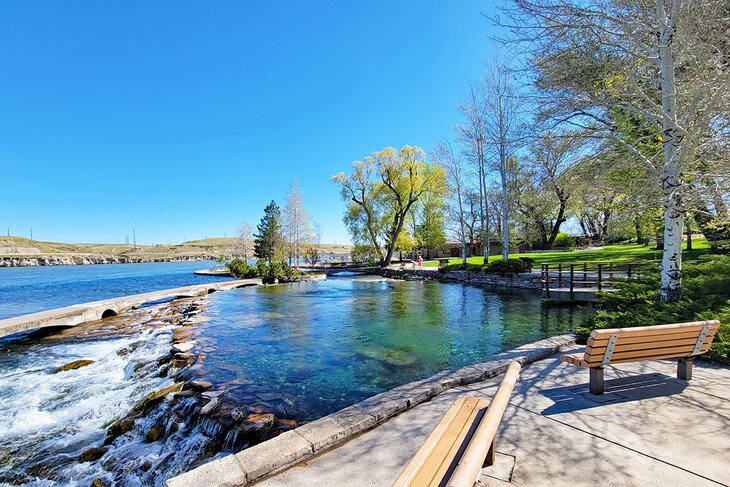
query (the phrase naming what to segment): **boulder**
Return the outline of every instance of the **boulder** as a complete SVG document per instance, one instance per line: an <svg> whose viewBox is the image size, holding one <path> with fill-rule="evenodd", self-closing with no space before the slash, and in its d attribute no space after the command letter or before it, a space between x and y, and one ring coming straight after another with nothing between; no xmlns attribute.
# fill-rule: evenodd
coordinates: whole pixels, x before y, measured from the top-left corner
<svg viewBox="0 0 730 487"><path fill-rule="evenodd" d="M201 415L208 415L217 409L221 404L221 396L217 396L212 398L208 403L203 406L200 412Z"/></svg>
<svg viewBox="0 0 730 487"><path fill-rule="evenodd" d="M294 429L298 426L297 421L292 419L278 419L277 422L279 428L283 430Z"/></svg>
<svg viewBox="0 0 730 487"><path fill-rule="evenodd" d="M135 420L130 418L124 418L117 421L110 426L107 430L107 439L105 443L108 444L118 437L134 429L135 424Z"/></svg>
<svg viewBox="0 0 730 487"><path fill-rule="evenodd" d="M93 447L86 450L80 454L78 458L79 462L93 462L99 460L107 451L107 447Z"/></svg>
<svg viewBox="0 0 730 487"><path fill-rule="evenodd" d="M269 429L273 427L276 421L275 414L265 413L263 414L250 414L240 422L237 424L236 429L247 434L262 434Z"/></svg>
<svg viewBox="0 0 730 487"><path fill-rule="evenodd" d="M154 406L161 402L168 394L180 392L185 384L181 382L159 390L150 393L141 400L132 410L132 414L140 415L150 410Z"/></svg>
<svg viewBox="0 0 730 487"><path fill-rule="evenodd" d="M189 384L194 390L201 391L205 391L209 389L212 385L212 383L204 380L194 380L189 382Z"/></svg>
<svg viewBox="0 0 730 487"><path fill-rule="evenodd" d="M148 443L152 443L157 441L163 437L165 432L164 426L157 424L147 430L145 434L145 439Z"/></svg>
<svg viewBox="0 0 730 487"><path fill-rule="evenodd" d="M75 370L89 365L95 362L93 360L85 359L77 360L57 368L55 371L57 373L71 370Z"/></svg>
<svg viewBox="0 0 730 487"><path fill-rule="evenodd" d="M195 345L195 341L185 341L187 342L177 343L172 346L172 351L175 353L184 353L188 352L193 349Z"/></svg>

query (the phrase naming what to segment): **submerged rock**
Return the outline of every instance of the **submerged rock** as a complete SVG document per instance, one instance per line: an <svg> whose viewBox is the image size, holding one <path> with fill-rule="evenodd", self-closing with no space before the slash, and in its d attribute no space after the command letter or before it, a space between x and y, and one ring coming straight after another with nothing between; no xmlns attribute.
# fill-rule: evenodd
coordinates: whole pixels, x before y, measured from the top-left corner
<svg viewBox="0 0 730 487"><path fill-rule="evenodd" d="M132 414L140 415L151 409L154 406L159 403L169 394L179 392L183 389L184 383L180 382L170 386L150 393L141 400L132 410Z"/></svg>
<svg viewBox="0 0 730 487"><path fill-rule="evenodd" d="M159 440L164 436L165 430L164 426L157 424L148 429L145 434L145 439L148 443L152 443Z"/></svg>
<svg viewBox="0 0 730 487"><path fill-rule="evenodd" d="M106 444L108 444L118 437L134 429L135 425L135 420L130 418L124 418L117 421L110 426L107 430L107 437Z"/></svg>
<svg viewBox="0 0 730 487"><path fill-rule="evenodd" d="M95 362L93 360L85 359L77 360L57 368L54 373L57 373L71 370L75 370L89 365Z"/></svg>
<svg viewBox="0 0 730 487"><path fill-rule="evenodd" d="M276 421L275 414L265 413L263 414L250 414L236 426L238 430L248 434L260 434L273 427Z"/></svg>
<svg viewBox="0 0 730 487"><path fill-rule="evenodd" d="M79 462L93 462L100 459L108 451L106 447L93 447L86 450L80 454L78 458Z"/></svg>
<svg viewBox="0 0 730 487"><path fill-rule="evenodd" d="M202 380L193 380L189 382L190 386L195 390L200 391L205 391L209 389L212 385L212 383L208 381Z"/></svg>

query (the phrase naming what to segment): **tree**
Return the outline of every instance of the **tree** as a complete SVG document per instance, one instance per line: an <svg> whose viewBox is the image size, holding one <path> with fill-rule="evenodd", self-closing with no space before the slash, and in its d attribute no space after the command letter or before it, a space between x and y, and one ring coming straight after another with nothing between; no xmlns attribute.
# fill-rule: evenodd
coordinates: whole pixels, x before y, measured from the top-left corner
<svg viewBox="0 0 730 487"><path fill-rule="evenodd" d="M424 151L418 147L404 146L399 152L390 147L354 163L352 176L340 173L333 177L333 181L340 185L342 198L349 203L344 220L360 253L368 247L370 256L377 256L382 267L390 265L400 235L413 206L424 194L444 194L446 186L443 169L426 161Z"/></svg>
<svg viewBox="0 0 730 487"><path fill-rule="evenodd" d="M486 113L483 92L472 86L468 96L458 107L465 119L463 123L456 126L457 139L464 144L463 154L465 158L471 165L477 179L478 186L479 232L483 247L484 264L488 263L489 251L489 241L488 206L487 197L489 185L488 176L488 169L486 163L486 129L485 125Z"/></svg>
<svg viewBox="0 0 730 487"><path fill-rule="evenodd" d="M427 254L426 258L430 260L431 256L430 251L433 249L439 249L443 248L446 242L445 225L445 204L443 198L440 194L428 193L423 196L420 206L420 215L419 222L416 228L415 235L418 248L426 250Z"/></svg>
<svg viewBox="0 0 730 487"><path fill-rule="evenodd" d="M291 183L283 213L283 233L288 247L289 261L294 260L294 264L298 269L299 261L304 246L312 240L312 231L310 223L310 217L303 203L303 196L297 179L293 179Z"/></svg>
<svg viewBox="0 0 730 487"><path fill-rule="evenodd" d="M504 65L496 62L493 68L489 70L484 80L484 88L483 92L485 107L484 129L488 145L492 151L496 151L498 172L500 179L501 205L500 226L503 260L509 260L509 197L508 192L510 171L508 165L514 153L520 142L518 133L519 115L518 110L519 106L515 91L510 81L508 71Z"/></svg>
<svg viewBox="0 0 730 487"><path fill-rule="evenodd" d="M525 160L523 178L515 190L520 211L527 220L527 224L534 226L537 234L538 246L542 249L551 249L562 225L568 218L568 204L571 197L571 188L576 184L571 172L579 160L582 141L578 133L571 132L555 132L547 131L539 136L530 147L530 156Z"/></svg>
<svg viewBox="0 0 730 487"><path fill-rule="evenodd" d="M238 238L236 244L236 252L246 260L249 258L249 253L250 249L251 241L253 237L253 233L252 226L246 222L242 222L239 227L239 233Z"/></svg>
<svg viewBox="0 0 730 487"><path fill-rule="evenodd" d="M280 260L283 256L283 245L284 241L282 233L281 215L281 211L277 204L273 200L264 208L264 215L257 227L257 232L254 241L254 256L258 259L263 259L269 266L272 262Z"/></svg>
<svg viewBox="0 0 730 487"><path fill-rule="evenodd" d="M664 248L661 266L661 298L665 301L677 301L681 294L682 258L681 250L686 198L697 151L708 142L708 134L727 134L729 126L730 82L728 56L730 41L727 35L730 12L729 3L712 0L659 0L640 2L626 2L618 0L512 0L511 5L503 10L506 19L496 21L511 30L512 37L506 41L526 45L544 120L581 127L599 137L610 138L634 153L647 169L654 172L661 184L664 228ZM616 110L626 111L651 132L660 134L660 148L649 157L637 148L638 141L627 140L611 113Z"/></svg>
<svg viewBox="0 0 730 487"><path fill-rule="evenodd" d="M450 145L446 143L439 143L434 150L433 159L445 170L449 192L453 202L451 214L457 222L457 232L461 245L461 251L462 263L467 264L467 237L473 238L473 234L467 235L467 211L465 205L465 201L466 185L465 181L464 168L461 160L455 157Z"/></svg>

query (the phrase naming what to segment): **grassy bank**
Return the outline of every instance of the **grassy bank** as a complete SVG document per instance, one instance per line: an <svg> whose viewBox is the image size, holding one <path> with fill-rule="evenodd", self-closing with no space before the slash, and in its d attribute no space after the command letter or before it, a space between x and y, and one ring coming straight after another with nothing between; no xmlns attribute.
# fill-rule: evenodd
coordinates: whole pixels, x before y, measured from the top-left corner
<svg viewBox="0 0 730 487"><path fill-rule="evenodd" d="M721 323L720 330L716 336L711 349L704 357L720 363L730 364L730 256L703 256L686 264L683 269L682 298L676 303L667 303L659 300L660 279L658 270L651 270L642 274L640 278L631 280L618 280L615 284L617 291L608 293L600 293L596 313L586 324L577 330L581 337L585 340L593 329L633 327L703 320L719 319Z"/></svg>
<svg viewBox="0 0 730 487"><path fill-rule="evenodd" d="M593 261L620 262L655 261L658 263L661 259L662 251L654 250L652 246L632 244L606 246L599 249L550 252L541 252L518 254L511 255L511 258L527 257L531 259L538 265L544 263ZM705 238L694 238L693 243L693 250L683 252L684 260L692 261L710 253L709 244ZM468 264L483 264L483 256L475 256L467 259ZM425 261L423 266L433 267L438 265L438 260ZM451 258L449 264L461 264L461 258ZM501 255L490 256L489 261L501 260Z"/></svg>

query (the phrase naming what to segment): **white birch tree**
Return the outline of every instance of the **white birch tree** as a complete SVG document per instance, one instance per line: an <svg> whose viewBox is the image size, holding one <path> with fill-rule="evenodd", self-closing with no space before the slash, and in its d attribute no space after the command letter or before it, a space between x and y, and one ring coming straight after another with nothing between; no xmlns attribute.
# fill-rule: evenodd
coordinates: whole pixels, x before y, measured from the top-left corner
<svg viewBox="0 0 730 487"><path fill-rule="evenodd" d="M310 217L308 212L304 206L303 195L297 179L292 180L286 199L286 202L283 213L283 232L287 243L290 263L293 259L295 267L299 268L299 261L303 251L304 246L312 240L312 232L310 224Z"/></svg>
<svg viewBox="0 0 730 487"><path fill-rule="evenodd" d="M597 137L612 138L634 154L661 182L664 229L664 248L661 266L661 300L676 301L681 295L682 257L681 250L686 197L691 172L695 170L695 155L706 145L716 142L706 136L710 133L728 133L730 96L729 48L730 4L715 0L647 0L636 2L617 0L512 0L495 21L512 32L506 41L526 48L522 52L528 56L544 118L557 123L581 127ZM646 138L628 136L616 120L630 116L633 124L659 136L661 143L653 155L637 148Z"/></svg>

